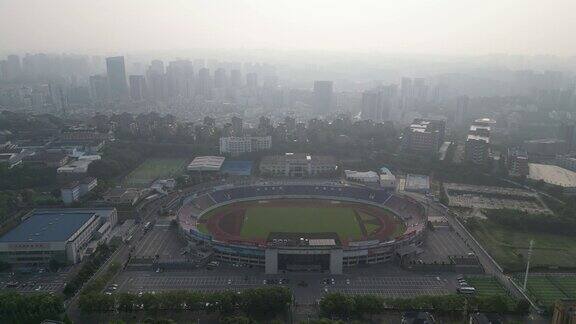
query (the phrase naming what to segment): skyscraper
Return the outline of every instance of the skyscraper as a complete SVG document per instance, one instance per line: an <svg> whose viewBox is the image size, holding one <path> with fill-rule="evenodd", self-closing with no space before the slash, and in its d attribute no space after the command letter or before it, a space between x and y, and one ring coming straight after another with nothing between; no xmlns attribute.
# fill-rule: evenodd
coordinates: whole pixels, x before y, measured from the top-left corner
<svg viewBox="0 0 576 324"><path fill-rule="evenodd" d="M130 96L132 100L137 101L141 101L145 99L146 95L146 81L144 76L142 75L130 75L129 77L130 89Z"/></svg>
<svg viewBox="0 0 576 324"><path fill-rule="evenodd" d="M314 81L314 110L320 113L328 113L331 111L333 104L333 81Z"/></svg>
<svg viewBox="0 0 576 324"><path fill-rule="evenodd" d="M225 88L227 85L227 79L226 70L222 68L219 68L215 71L214 76L214 87L217 88Z"/></svg>
<svg viewBox="0 0 576 324"><path fill-rule="evenodd" d="M107 77L103 75L94 75L89 77L90 91L90 96L92 101L99 102L107 102L109 99L109 92L110 86L109 88Z"/></svg>
<svg viewBox="0 0 576 324"><path fill-rule="evenodd" d="M210 70L206 68L201 68L198 73L198 81L196 89L198 95L204 96L206 98L210 98L211 96L211 85Z"/></svg>
<svg viewBox="0 0 576 324"><path fill-rule="evenodd" d="M107 73L110 90L111 98L114 100L122 100L128 98L128 88L126 76L124 57L122 55L117 57L110 57L106 58Z"/></svg>
<svg viewBox="0 0 576 324"><path fill-rule="evenodd" d="M362 96L362 119L367 120L378 122L389 120L390 111L394 109L397 104L397 85L390 85L385 87L380 87L369 91L365 91Z"/></svg>
<svg viewBox="0 0 576 324"><path fill-rule="evenodd" d="M248 88L254 88L258 87L258 75L255 73L248 73L246 76L246 84Z"/></svg>
<svg viewBox="0 0 576 324"><path fill-rule="evenodd" d="M20 77L22 73L22 68L21 64L20 57L16 55L10 55L7 57L6 70L6 79L9 80L14 80Z"/></svg>
<svg viewBox="0 0 576 324"><path fill-rule="evenodd" d="M235 69L231 71L231 81L230 83L231 87L236 88L238 88L242 86L241 72L239 69Z"/></svg>

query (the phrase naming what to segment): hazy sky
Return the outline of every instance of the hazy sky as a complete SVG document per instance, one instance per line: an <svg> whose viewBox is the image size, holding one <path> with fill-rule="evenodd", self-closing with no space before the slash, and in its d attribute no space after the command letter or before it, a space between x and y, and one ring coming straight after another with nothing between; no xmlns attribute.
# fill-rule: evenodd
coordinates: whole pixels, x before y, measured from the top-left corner
<svg viewBox="0 0 576 324"><path fill-rule="evenodd" d="M92 52L116 52L121 53L148 50L164 50L206 48L240 48L319 49L357 51L379 51L391 53L468 54L506 53L513 54L547 54L576 55L576 0L301 0L0 0L0 51Z"/></svg>

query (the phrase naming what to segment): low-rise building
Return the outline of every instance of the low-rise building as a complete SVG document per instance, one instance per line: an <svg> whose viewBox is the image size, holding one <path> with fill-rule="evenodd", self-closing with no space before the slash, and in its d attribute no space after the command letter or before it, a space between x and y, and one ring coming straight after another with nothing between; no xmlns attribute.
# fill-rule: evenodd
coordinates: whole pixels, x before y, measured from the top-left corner
<svg viewBox="0 0 576 324"><path fill-rule="evenodd" d="M566 299L564 300L560 300L555 303L554 307L553 316L551 324L576 324L576 299Z"/></svg>
<svg viewBox="0 0 576 324"><path fill-rule="evenodd" d="M334 174L337 170L337 166L335 158L331 156L312 155L301 153L287 153L284 155L266 156L261 160L259 168L261 175L284 177L305 177L326 176Z"/></svg>
<svg viewBox="0 0 576 324"><path fill-rule="evenodd" d="M380 186L384 188L395 189L397 185L395 176L388 168L384 167L383 166L380 170Z"/></svg>
<svg viewBox="0 0 576 324"><path fill-rule="evenodd" d="M69 159L68 155L64 152L60 150L50 151L52 150L44 150L42 151L38 151L34 153L23 158L23 164L33 166L39 167L54 168L58 168L63 166L68 163Z"/></svg>
<svg viewBox="0 0 576 324"><path fill-rule="evenodd" d="M20 224L0 237L0 260L8 263L15 267L21 268L46 267L52 259L63 263L72 264L77 263L83 258L87 246L93 238L96 231L108 221L110 227L115 226L117 219L116 210L112 208L100 208L98 209L48 209L34 210L25 216Z"/></svg>
<svg viewBox="0 0 576 324"><path fill-rule="evenodd" d="M121 188L112 188L107 191L103 196L104 201L114 205L134 206L140 198L140 190L133 188Z"/></svg>
<svg viewBox="0 0 576 324"><path fill-rule="evenodd" d="M21 165L22 161L22 155L18 153L0 153L0 164L5 164L10 169L19 165Z"/></svg>
<svg viewBox="0 0 576 324"><path fill-rule="evenodd" d="M404 188L405 191L423 193L428 193L430 190L430 182L429 177L425 175L407 174L406 176Z"/></svg>
<svg viewBox="0 0 576 324"><path fill-rule="evenodd" d="M219 172L225 160L225 157L215 156L200 156L195 158L194 158L192 162L187 166L187 170L191 172Z"/></svg>
<svg viewBox="0 0 576 324"><path fill-rule="evenodd" d="M98 183L96 178L92 177L86 177L79 181L73 181L69 183L61 188L61 194L62 200L65 205L69 205L79 200L83 196L90 192L96 187Z"/></svg>
<svg viewBox="0 0 576 324"><path fill-rule="evenodd" d="M376 172L372 171L363 172L359 171L349 170L345 170L345 175L347 180L363 183L372 184L376 184L379 182L380 178L379 176Z"/></svg>
<svg viewBox="0 0 576 324"><path fill-rule="evenodd" d="M229 154L232 156L237 156L241 154L262 151L270 149L272 144L271 136L247 136L243 137L220 137L220 154Z"/></svg>

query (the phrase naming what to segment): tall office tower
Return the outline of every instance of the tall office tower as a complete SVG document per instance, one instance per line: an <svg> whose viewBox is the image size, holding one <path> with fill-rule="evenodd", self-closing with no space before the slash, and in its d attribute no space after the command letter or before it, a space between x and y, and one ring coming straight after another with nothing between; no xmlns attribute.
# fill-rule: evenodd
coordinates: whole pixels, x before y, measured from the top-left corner
<svg viewBox="0 0 576 324"><path fill-rule="evenodd" d="M214 87L217 88L225 88L227 85L227 77L226 70L222 68L219 68L215 71L214 76Z"/></svg>
<svg viewBox="0 0 576 324"><path fill-rule="evenodd" d="M575 139L576 133L576 124L573 122L566 122L564 121L560 123L558 131L558 139L563 140L566 142L567 149L570 151L574 151L576 138Z"/></svg>
<svg viewBox="0 0 576 324"><path fill-rule="evenodd" d="M198 81L196 87L196 91L197 95L200 95L205 97L206 98L210 98L211 96L211 81L210 70L206 68L201 68L198 73Z"/></svg>
<svg viewBox="0 0 576 324"><path fill-rule="evenodd" d="M427 87L426 82L424 78L416 78L414 79L413 88L413 94L415 98L422 99L426 99L427 95Z"/></svg>
<svg viewBox="0 0 576 324"><path fill-rule="evenodd" d="M109 101L109 92L110 86L109 88L107 77L103 75L94 75L89 77L90 91L90 97L92 101L101 103Z"/></svg>
<svg viewBox="0 0 576 324"><path fill-rule="evenodd" d="M235 137L236 136L242 136L243 132L243 120L240 118L236 116L233 116L231 120L232 128Z"/></svg>
<svg viewBox="0 0 576 324"><path fill-rule="evenodd" d="M22 76L22 68L20 58L18 55L10 55L7 57L6 64L6 79L10 80L14 80Z"/></svg>
<svg viewBox="0 0 576 324"><path fill-rule="evenodd" d="M314 108L317 112L322 113L329 113L333 105L333 81L315 81L313 90L314 94Z"/></svg>
<svg viewBox="0 0 576 324"><path fill-rule="evenodd" d="M264 77L263 86L265 88L270 89L274 89L278 87L278 79L277 75L273 74L269 74Z"/></svg>
<svg viewBox="0 0 576 324"><path fill-rule="evenodd" d="M192 64L189 60L179 60L170 62L167 68L166 73L167 86L168 96L171 98L175 97L190 98L193 96L193 90L194 74Z"/></svg>
<svg viewBox="0 0 576 324"><path fill-rule="evenodd" d="M413 86L412 79L408 78L402 78L401 83L401 89L400 108L402 111L407 110L413 109L414 107L414 91Z"/></svg>
<svg viewBox="0 0 576 324"><path fill-rule="evenodd" d="M456 100L456 110L454 116L454 123L457 125L463 125L467 116L468 112L469 101L470 101L468 96L464 95L465 96L459 96Z"/></svg>
<svg viewBox="0 0 576 324"><path fill-rule="evenodd" d="M130 89L130 95L132 100L137 101L141 101L145 99L146 97L146 81L144 75L130 75L129 77Z"/></svg>
<svg viewBox="0 0 576 324"><path fill-rule="evenodd" d="M153 68L150 66L147 72L146 79L147 77L147 84L149 91L149 98L157 102L162 102L166 101L167 97L167 88L166 75Z"/></svg>
<svg viewBox="0 0 576 324"><path fill-rule="evenodd" d="M255 73L248 73L246 76L246 84L248 88L257 88L258 86L258 75Z"/></svg>
<svg viewBox="0 0 576 324"><path fill-rule="evenodd" d="M384 87L379 87L375 89L364 92L362 96L362 119L367 120L371 120L377 122L388 120L391 112L395 107L394 107L397 102L397 89L396 85L391 85Z"/></svg>
<svg viewBox="0 0 576 324"><path fill-rule="evenodd" d="M7 60L0 60L0 80L3 81L7 81L8 79L8 70L7 66L8 64Z"/></svg>
<svg viewBox="0 0 576 324"><path fill-rule="evenodd" d="M235 69L231 71L230 86L234 88L240 88L242 85L242 81L241 72L239 69Z"/></svg>
<svg viewBox="0 0 576 324"><path fill-rule="evenodd" d="M193 66L195 70L199 70L206 67L206 63L204 59L197 59L193 60Z"/></svg>
<svg viewBox="0 0 576 324"><path fill-rule="evenodd" d="M163 74L165 73L165 69L163 61L159 60L152 60L151 62L148 70L157 74Z"/></svg>
<svg viewBox="0 0 576 324"><path fill-rule="evenodd" d="M128 98L128 88L125 67L124 57L122 55L117 57L110 57L106 58L107 73L110 90L111 98L114 100L122 100Z"/></svg>

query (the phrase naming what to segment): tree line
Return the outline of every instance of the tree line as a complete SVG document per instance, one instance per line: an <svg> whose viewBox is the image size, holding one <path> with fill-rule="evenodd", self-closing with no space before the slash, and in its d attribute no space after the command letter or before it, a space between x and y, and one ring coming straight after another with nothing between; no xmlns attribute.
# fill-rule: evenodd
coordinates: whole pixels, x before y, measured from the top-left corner
<svg viewBox="0 0 576 324"><path fill-rule="evenodd" d="M444 314L457 314L462 313L465 309L469 311L476 311L496 313L525 314L529 311L529 306L528 302L524 300L511 300L509 297L501 295L467 297L455 294L439 296L422 296L406 299L396 299L386 298L370 295L360 295L350 296L337 293L333 293L325 296L319 303L321 316L332 318L351 319L351 318L362 319L383 313L389 309L405 311L410 310L426 310Z"/></svg>
<svg viewBox="0 0 576 324"><path fill-rule="evenodd" d="M251 289L238 292L230 291L207 293L192 291L172 291L156 293L146 293L140 294L122 293L110 295L95 292L80 295L79 306L82 312L86 313L109 312L118 312L127 313L143 311L149 313L169 311L175 312L180 311L215 313L225 317L235 315L244 315L251 318L260 319L272 318L283 315L289 308L292 298L290 290L283 287L268 287Z"/></svg>
<svg viewBox="0 0 576 324"><path fill-rule="evenodd" d="M576 218L571 215L531 214L523 211L508 209L500 209L498 210L487 210L485 213L489 220L505 227L520 231L557 234L566 235L573 235L576 231Z"/></svg>
<svg viewBox="0 0 576 324"><path fill-rule="evenodd" d="M44 293L29 295L23 295L13 292L7 293L0 293L0 322L12 324L36 324L48 319L55 320L63 320L64 307L62 300L58 295L52 295Z"/></svg>
<svg viewBox="0 0 576 324"><path fill-rule="evenodd" d="M84 264L81 268L79 272L67 283L63 290L63 293L66 298L72 297L82 286L86 282L87 282L100 267L114 251L116 247L103 244L98 246L98 247L95 251Z"/></svg>

